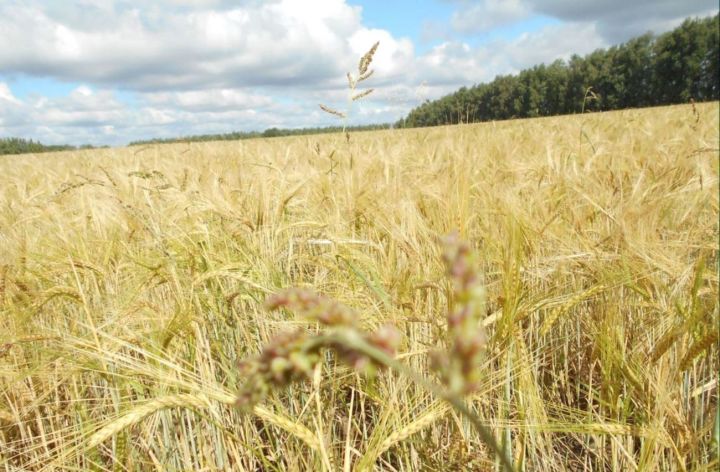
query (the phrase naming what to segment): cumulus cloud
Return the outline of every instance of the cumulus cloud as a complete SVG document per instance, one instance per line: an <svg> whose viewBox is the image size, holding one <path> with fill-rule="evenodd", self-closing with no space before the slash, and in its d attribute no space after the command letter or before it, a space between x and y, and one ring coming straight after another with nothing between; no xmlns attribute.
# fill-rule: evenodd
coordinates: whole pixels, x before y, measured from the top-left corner
<svg viewBox="0 0 720 472"><path fill-rule="evenodd" d="M199 90L176 92L163 92L147 93L142 95L142 100L152 106L186 110L191 112L218 110L250 110L260 107L265 107L272 104L272 99L268 96L248 93L242 90L234 89L212 89L208 90Z"/></svg>
<svg viewBox="0 0 720 472"><path fill-rule="evenodd" d="M599 48L607 46L606 42L595 25L582 25L574 23L567 23L548 26L536 32L522 34L517 38L507 43L505 47L500 46L505 54L495 58L503 62L501 69L516 72L540 63L550 63L558 59L568 60L572 54L585 55ZM567 40L572 37L572 41Z"/></svg>
<svg viewBox="0 0 720 472"><path fill-rule="evenodd" d="M672 26L676 19L708 8L705 0L679 2L643 0L619 7L619 0L598 0L593 3L556 0L450 0L458 7L448 26L463 34L445 38L426 52L418 55L412 40L363 24L362 8L348 4L346 0L270 0L160 0L153 2L133 2L125 0L7 0L0 2L0 44L13 46L0 48L0 135L17 135L52 142L120 144L144 138L263 129L270 127L298 127L336 124L332 117L318 110L318 102L342 108L347 99L345 72L357 69L357 60L376 40L382 42L372 64L376 71L368 85L377 89L368 99L355 104L351 124L396 120L427 99L433 99L463 86L491 80L498 74L508 74L536 64L585 53L609 44L621 25L623 34L643 30L649 24ZM559 18L562 22L513 38L477 45L463 39L472 33L485 32L539 14ZM26 96L12 93L12 83L28 75L74 84L74 90L64 96Z"/></svg>
<svg viewBox="0 0 720 472"><path fill-rule="evenodd" d="M121 101L113 90L95 89L86 85L79 86L64 96L49 98L43 96L23 99L16 98L5 83L0 82L0 135L30 137L48 143L82 144L86 143L120 145L130 141L156 137L177 137L182 135L216 133L255 129L273 126L292 127L302 122L303 109L294 104L282 104L266 96L248 94L241 90L228 89L184 92L170 92L138 94L136 106Z"/></svg>
<svg viewBox="0 0 720 472"><path fill-rule="evenodd" d="M6 83L0 82L0 101L4 102L4 105L7 106L10 104L15 104L15 105L21 102L14 96L9 87Z"/></svg>
<svg viewBox="0 0 720 472"><path fill-rule="evenodd" d="M375 63L380 77L393 77L412 56L412 42L396 38L386 31L366 29L361 23L361 9L347 4L342 0L315 0L311 5L293 0L270 2L240 2L201 1L163 2L193 6L187 9L160 9L156 3L130 8L123 2L70 2L64 7L49 8L39 1L22 2L11 0L0 5L0 40L15 47L0 49L0 73L21 73L50 76L69 81L84 81L138 91L183 90L211 87L226 88L249 86L291 86L311 88L328 88L378 38L384 43ZM224 9L209 8L224 5Z"/></svg>
<svg viewBox="0 0 720 472"><path fill-rule="evenodd" d="M111 1L92 3L102 11L115 12L113 29L99 30L71 8L67 11L49 12L30 2L24 14L39 21L48 37L30 35L36 43L23 54L7 49L0 52L0 71L44 75L86 83L63 97L18 100L6 85L0 88L0 99L12 105L0 107L1 133L30 136L52 142L100 142L118 144L136 139L281 127L313 126L335 124L332 118L316 109L319 102L342 108L348 98L344 71L356 69L358 59L377 39L382 43L372 62L376 72L369 86L378 88L368 100L354 104L354 123L394 121L425 100L436 98L461 86L491 80L496 74L514 72L538 62L550 61L574 51L555 39L570 34L581 38L585 47L599 43L591 30L583 32L548 29L510 41L499 41L477 48L458 41L445 41L418 57L408 38L396 38L388 31L363 27L358 10L340 1L326 1L325 15L314 18L309 26L305 20L310 16L296 1L275 20L263 17L281 4L247 2L250 8L202 9L202 2L186 3L188 11L159 21L145 11L121 9ZM176 24L195 25L193 40L174 41L167 29ZM133 91L134 104L125 103L112 91L115 87ZM0 34L20 35L22 20ZM281 50L291 41L292 58ZM264 45L274 33L278 40ZM267 24L272 30L256 25Z"/></svg>
<svg viewBox="0 0 720 472"><path fill-rule="evenodd" d="M413 44L408 38L396 38L386 30L366 28L361 22L361 9L342 0L316 0L310 4L293 0L260 1L170 0L141 4L112 0L78 0L65 2L12 0L0 4L0 42L16 46L0 49L0 76L42 76L65 82L93 84L95 89L79 88L66 97L14 104L24 111L11 115L10 107L1 107L4 135L36 121L57 128L88 127L121 133L149 135L165 125L172 135L262 128L268 126L312 126L332 123L327 116L313 110L318 102L345 102L345 71L356 69L358 59L378 39L382 45L374 57L373 86L381 88L411 76L415 57ZM121 90L133 96L135 104L120 103L110 90ZM399 118L401 111L390 117L391 106L380 106L387 122ZM372 115L366 107L358 107L360 118ZM39 133L39 127L24 128L25 134ZM0 94L9 101L10 88Z"/></svg>
<svg viewBox="0 0 720 472"><path fill-rule="evenodd" d="M116 100L112 91L95 91L88 86L82 85L74 89L66 96L57 98L37 97L23 100L13 95L6 83L0 83L0 132L13 136L19 136L44 140L49 143L64 143L99 142L98 137L106 136L116 123L128 120L128 111L125 105Z"/></svg>
<svg viewBox="0 0 720 472"><path fill-rule="evenodd" d="M432 85L445 85L450 89L458 88L458 82L467 85L491 80L497 75L515 73L541 63L550 63L558 59L568 60L572 54L586 54L606 44L594 26L587 27L574 24L549 25L533 33L525 33L512 40L496 40L486 45L474 48L465 43L457 41L445 42L435 47L426 55L418 59L421 70L429 71L425 76ZM568 45L567 38L573 38L572 48Z"/></svg>

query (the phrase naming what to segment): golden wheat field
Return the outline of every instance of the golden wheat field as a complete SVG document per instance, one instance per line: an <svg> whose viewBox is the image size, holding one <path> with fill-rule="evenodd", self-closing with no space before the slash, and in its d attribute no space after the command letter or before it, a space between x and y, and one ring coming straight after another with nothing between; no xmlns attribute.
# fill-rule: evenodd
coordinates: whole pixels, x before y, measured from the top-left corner
<svg viewBox="0 0 720 472"><path fill-rule="evenodd" d="M464 417L407 377L390 370L366 379L328 354L309 379L272 392L248 413L234 408L235 399L244 382L237 361L257 354L277 333L298 328L317 329L288 311L266 311L263 300L285 287L307 287L352 306L368 331L390 321L403 334L396 359L432 380L428 353L444 343L450 291L441 257L441 237L455 231L477 251L486 293L484 324L488 338L478 390L465 400L507 451L518 471L596 470L718 470L718 104L706 104L412 130L330 135L137 147L0 158L0 470L8 470L460 471L497 470L502 466Z"/></svg>

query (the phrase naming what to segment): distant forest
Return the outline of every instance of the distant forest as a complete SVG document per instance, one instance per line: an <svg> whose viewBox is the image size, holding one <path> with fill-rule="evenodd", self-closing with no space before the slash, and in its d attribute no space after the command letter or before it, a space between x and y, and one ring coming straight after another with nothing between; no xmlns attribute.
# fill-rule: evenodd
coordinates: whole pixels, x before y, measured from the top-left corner
<svg viewBox="0 0 720 472"><path fill-rule="evenodd" d="M331 126L329 127L320 127L291 129L269 128L262 132L253 131L249 132L236 132L221 134L196 135L178 138L155 139L136 141L129 143L133 145L164 143L197 142L208 141L213 141L236 140L258 138L268 138L285 136L306 135L340 132L344 129L340 126ZM390 124L373 124L369 125L348 126L345 131L368 131L384 129L389 129L393 126Z"/></svg>
<svg viewBox="0 0 720 472"><path fill-rule="evenodd" d="M598 50L583 57L574 54L569 61L558 60L549 65L539 65L515 75L498 76L491 82L462 88L437 100L425 102L393 125L381 124L348 127L349 131L418 127L579 113L585 111L601 111L715 100L720 99L720 24L717 16L700 19L687 19L676 29L658 36L648 33L618 46ZM335 126L297 129L270 128L262 132L239 132L136 141L129 145L161 143L230 140L339 132L343 128ZM79 149L73 146L59 145L47 146L34 141L17 138L0 138L0 155ZM79 148L94 148L87 144Z"/></svg>
<svg viewBox="0 0 720 472"><path fill-rule="evenodd" d="M45 145L36 141L19 138L14 138L0 138L0 155L50 152L83 149L94 149L98 147L87 144L81 146L63 145Z"/></svg>
<svg viewBox="0 0 720 472"><path fill-rule="evenodd" d="M395 127L417 127L578 113L584 111L602 111L683 103L720 99L719 70L719 20L717 16L700 19L688 19L674 30L658 36L648 33L618 46L598 50L584 57L575 55L567 62L559 60L549 65L539 65L515 75L498 76L491 82L463 88L438 100L428 101L411 111L407 117L398 121Z"/></svg>

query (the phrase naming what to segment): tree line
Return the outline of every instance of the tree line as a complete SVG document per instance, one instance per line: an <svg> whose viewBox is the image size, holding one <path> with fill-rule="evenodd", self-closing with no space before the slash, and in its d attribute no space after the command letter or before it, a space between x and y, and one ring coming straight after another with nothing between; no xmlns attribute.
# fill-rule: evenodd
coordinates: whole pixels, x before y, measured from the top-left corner
<svg viewBox="0 0 720 472"><path fill-rule="evenodd" d="M220 134L209 134L170 138L159 138L129 142L129 146L138 145L193 142L222 141L259 138L266 138L301 135L307 135L340 132L344 130L342 126L329 126L327 127L319 127L292 129L277 128L273 127L261 132L257 131L243 132L235 132ZM96 146L85 144L80 146L64 145L45 145L35 140L12 137L7 138L0 138L0 155L42 153L47 152L86 149L108 148L110 146ZM352 126L345 127L345 131L371 131L391 128L392 124L387 123L383 124L376 124Z"/></svg>
<svg viewBox="0 0 720 472"><path fill-rule="evenodd" d="M65 151L83 149L94 149L98 147L87 144L79 146L65 145L45 145L37 141L13 137L7 138L0 138L0 155L9 155L33 153L39 153L59 151Z"/></svg>
<svg viewBox="0 0 720 472"><path fill-rule="evenodd" d="M462 88L437 100L425 102L396 123L396 127L416 127L578 113L586 110L597 111L686 103L691 100L700 101L718 100L720 96L718 61L720 61L718 15L702 19L687 19L677 28L659 36L648 33L607 49L601 49L582 57L574 54L569 61L558 60L549 65L539 65L515 75L498 76L491 82Z"/></svg>
<svg viewBox="0 0 720 472"><path fill-rule="evenodd" d="M392 124L371 124L369 125L348 126L345 128L338 126L316 127L290 129L273 127L261 132L257 131L243 132L235 132L220 134L214 134L196 135L174 138L160 138L145 140L133 141L129 145L137 145L167 143L199 142L210 141L216 141L237 140L259 138L269 138L286 136L307 135L348 131L371 131L391 128Z"/></svg>

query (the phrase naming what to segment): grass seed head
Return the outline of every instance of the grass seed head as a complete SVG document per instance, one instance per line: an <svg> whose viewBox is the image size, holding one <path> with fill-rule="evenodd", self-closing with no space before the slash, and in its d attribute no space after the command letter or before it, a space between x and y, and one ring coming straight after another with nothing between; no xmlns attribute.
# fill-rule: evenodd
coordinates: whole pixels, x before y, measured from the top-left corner
<svg viewBox="0 0 720 472"><path fill-rule="evenodd" d="M356 82L358 83L366 80L372 76L374 72L374 69L371 69L366 72L360 75L357 80Z"/></svg>
<svg viewBox="0 0 720 472"><path fill-rule="evenodd" d="M271 296L265 301L265 307L270 310L284 308L297 312L305 318L331 329L340 336L327 336L323 333L312 335L303 330L277 335L262 351L257 357L241 361L238 365L240 374L246 379L238 395L236 404L242 411L249 411L275 388L283 388L294 382L311 377L314 368L322 359L322 349L329 349L335 352L338 358L363 375L371 377L384 367L350 343L344 343L340 340L359 339L392 357L400 342L400 333L393 325L384 325L374 332L367 333L358 328L357 315L352 309L332 299L305 289L293 288Z"/></svg>
<svg viewBox="0 0 720 472"><path fill-rule="evenodd" d="M373 57L379 45L379 41L374 44L366 54L361 57L358 67L358 71L360 76L364 75L367 71L373 59Z"/></svg>
<svg viewBox="0 0 720 472"><path fill-rule="evenodd" d="M352 101L355 101L367 96L371 94L371 93L375 90L371 88L358 93L352 96Z"/></svg>
<svg viewBox="0 0 720 472"><path fill-rule="evenodd" d="M475 389L480 377L479 369L487 339L481 320L485 303L485 292L482 285L476 255L467 242L460 240L456 233L445 238L445 250L443 256L449 278L452 282L454 305L448 310L447 319L449 340L452 344L447 354L435 353L434 364L451 392L468 393Z"/></svg>
<svg viewBox="0 0 720 472"><path fill-rule="evenodd" d="M322 104L319 104L320 109L326 112L327 113L331 114L340 118L346 118L346 114L339 111L333 109Z"/></svg>
<svg viewBox="0 0 720 472"><path fill-rule="evenodd" d="M318 322L328 327L335 326L352 326L356 324L358 316L352 309L331 298L320 295L310 290L299 288L291 288L270 297L266 300L265 307L270 310L275 310L279 308L285 308L298 313L305 318L311 321Z"/></svg>

